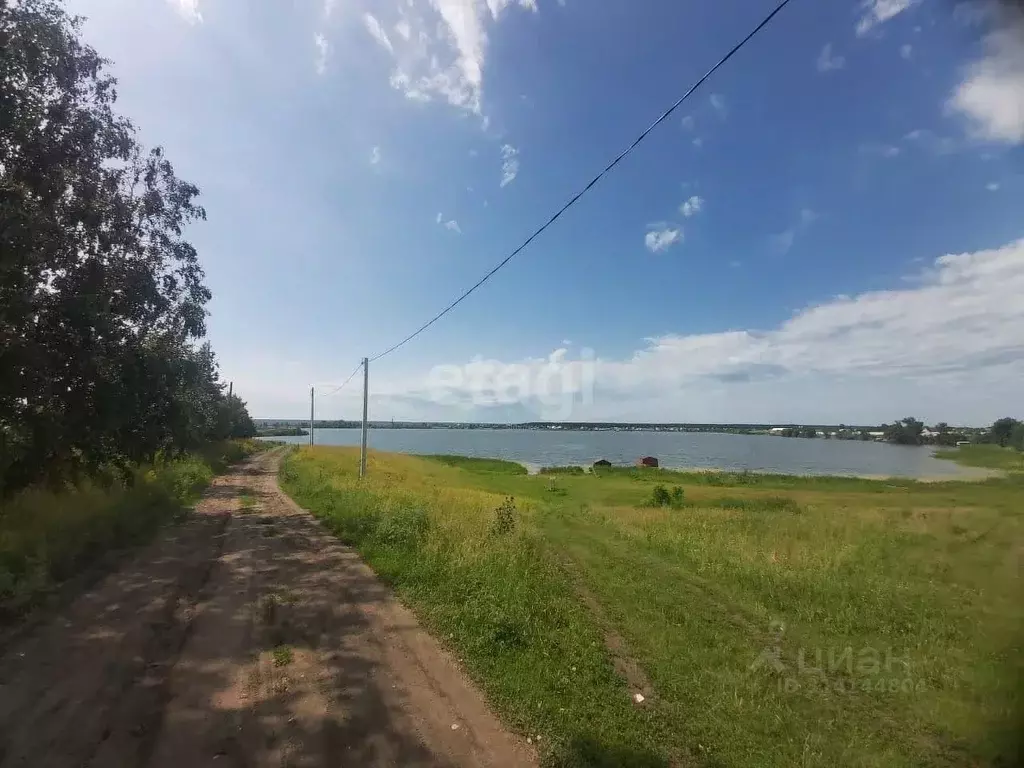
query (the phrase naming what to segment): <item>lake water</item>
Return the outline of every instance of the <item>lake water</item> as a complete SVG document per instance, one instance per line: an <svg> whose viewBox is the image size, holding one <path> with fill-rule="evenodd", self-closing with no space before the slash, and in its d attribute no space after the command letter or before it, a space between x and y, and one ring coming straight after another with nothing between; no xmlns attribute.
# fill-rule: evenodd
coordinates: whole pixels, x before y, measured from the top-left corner
<svg viewBox="0 0 1024 768"><path fill-rule="evenodd" d="M968 469L934 458L931 447L912 447L869 442L773 437L769 436L673 432L592 432L549 430L370 429L368 440L371 449L408 454L451 454L516 461L532 468L567 465L589 465L601 458L618 465L632 465L640 456L657 456L662 467L760 471L773 473L951 478L977 476ZM359 446L360 432L356 429L317 429L314 437L317 445ZM274 439L300 444L308 443L307 436Z"/></svg>

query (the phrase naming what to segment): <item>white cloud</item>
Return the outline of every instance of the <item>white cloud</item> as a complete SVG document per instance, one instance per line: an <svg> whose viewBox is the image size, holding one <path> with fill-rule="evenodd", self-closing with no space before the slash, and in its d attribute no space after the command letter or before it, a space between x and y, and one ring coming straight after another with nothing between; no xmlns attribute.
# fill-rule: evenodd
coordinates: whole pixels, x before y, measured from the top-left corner
<svg viewBox="0 0 1024 768"><path fill-rule="evenodd" d="M682 118L681 122L682 126L688 130L692 130L695 126L695 121L692 115L687 115Z"/></svg>
<svg viewBox="0 0 1024 768"><path fill-rule="evenodd" d="M887 158L891 158L899 156L902 151L899 146L888 144L884 144L866 143L859 146L860 154L867 155L874 155Z"/></svg>
<svg viewBox="0 0 1024 768"><path fill-rule="evenodd" d="M698 213L703 209L704 199L699 196L693 195L680 206L680 211L684 217L690 217Z"/></svg>
<svg viewBox="0 0 1024 768"><path fill-rule="evenodd" d="M903 138L906 141L920 146L941 155L948 154L957 150L957 142L949 137L939 136L927 129L914 129L906 134Z"/></svg>
<svg viewBox="0 0 1024 768"><path fill-rule="evenodd" d="M368 31L377 42L390 53L394 53L394 49L390 40L386 32L381 24L376 17L369 13L365 13L363 16L364 23Z"/></svg>
<svg viewBox="0 0 1024 768"><path fill-rule="evenodd" d="M329 43L323 34L317 33L314 37L314 44L316 48L316 53L314 61L314 67L317 74L322 75L325 73L327 60L329 53Z"/></svg>
<svg viewBox="0 0 1024 768"><path fill-rule="evenodd" d="M504 144L501 149L501 155L503 160L502 167L502 176L500 186L504 187L514 181L518 174L520 168L519 151L509 144Z"/></svg>
<svg viewBox="0 0 1024 768"><path fill-rule="evenodd" d="M560 418L575 419L771 421L776 420L877 423L910 413L934 421L986 423L1018 404L1019 384L1024 365L1024 239L998 249L943 256L921 271L911 289L872 291L808 306L775 327L696 334L672 334L652 339L634 353L621 358L583 357L572 361L563 347L546 356L511 362L479 358L462 365L446 366L446 396L477 403L521 403L527 407L569 405ZM541 397L508 383L554 383Z"/></svg>
<svg viewBox="0 0 1024 768"><path fill-rule="evenodd" d="M185 20L192 24L201 23L203 19L199 9L199 0L168 0L171 4Z"/></svg>
<svg viewBox="0 0 1024 768"><path fill-rule="evenodd" d="M968 66L965 78L954 92L948 103L950 108L961 113L968 119L972 136L980 139L1014 144L1024 142L1024 46L1020 43L1024 30L1024 20L989 34L985 39L986 56Z"/></svg>
<svg viewBox="0 0 1024 768"><path fill-rule="evenodd" d="M324 0L322 8L322 15L325 20L330 19L336 4L336 0Z"/></svg>
<svg viewBox="0 0 1024 768"><path fill-rule="evenodd" d="M991 182L986 185L986 190L993 192L1000 190L1000 184L996 182Z"/></svg>
<svg viewBox="0 0 1024 768"><path fill-rule="evenodd" d="M382 159L380 147L378 146L374 146L371 151L370 158L370 163L373 165L377 165Z"/></svg>
<svg viewBox="0 0 1024 768"><path fill-rule="evenodd" d="M666 227L662 229L649 231L645 237L645 245L651 252L656 253L662 252L683 241L683 231L678 228Z"/></svg>
<svg viewBox="0 0 1024 768"><path fill-rule="evenodd" d="M863 36L876 27L888 21L913 6L919 0L866 0L861 4L864 14L859 21L856 28L857 36Z"/></svg>
<svg viewBox="0 0 1024 768"><path fill-rule="evenodd" d="M831 43L827 43L823 48L817 60L817 70L822 73L834 70L842 69L845 65L845 57L833 53Z"/></svg>
<svg viewBox="0 0 1024 768"><path fill-rule="evenodd" d="M536 0L429 0L424 4L403 3L398 12L401 18L393 25L397 36L393 40L386 34L384 25L368 14L363 18L373 35L393 56L395 67L390 76L390 84L412 100L426 102L438 99L482 117L482 102L484 71L489 40L488 28L497 22L505 9L512 5L533 11L537 11Z"/></svg>
<svg viewBox="0 0 1024 768"><path fill-rule="evenodd" d="M700 149L703 145L703 140L701 137L697 137L692 140L693 147Z"/></svg>
<svg viewBox="0 0 1024 768"><path fill-rule="evenodd" d="M444 223L445 228L458 234L462 234L462 231L457 221L455 220L450 220Z"/></svg>
<svg viewBox="0 0 1024 768"><path fill-rule="evenodd" d="M900 54L903 59L907 60L911 59L912 55L913 48L911 44L903 44L900 49Z"/></svg>
<svg viewBox="0 0 1024 768"><path fill-rule="evenodd" d="M813 222L818 219L818 214L811 209L805 207L800 210L797 221L794 225L783 231L771 236L770 241L773 248L780 253L786 253L792 248L795 243L797 236L808 229Z"/></svg>
<svg viewBox="0 0 1024 768"><path fill-rule="evenodd" d="M782 253L786 253L791 249L794 244L796 236L796 228L792 227L771 237L773 248Z"/></svg>
<svg viewBox="0 0 1024 768"><path fill-rule="evenodd" d="M727 110L725 100L723 96L716 93L710 95L709 100L712 106L721 117L724 118Z"/></svg>
<svg viewBox="0 0 1024 768"><path fill-rule="evenodd" d="M443 213L439 212L436 217L436 222L437 224L441 224L443 220Z"/></svg>

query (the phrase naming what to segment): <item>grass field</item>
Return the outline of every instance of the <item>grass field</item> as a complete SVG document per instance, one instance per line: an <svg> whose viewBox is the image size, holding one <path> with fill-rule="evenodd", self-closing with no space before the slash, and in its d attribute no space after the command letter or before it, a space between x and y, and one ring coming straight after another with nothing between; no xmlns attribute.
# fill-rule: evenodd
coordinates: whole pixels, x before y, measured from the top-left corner
<svg viewBox="0 0 1024 768"><path fill-rule="evenodd" d="M231 441L211 445L193 454L136 470L130 484L113 483L108 487L87 483L60 491L30 489L0 502L0 623L15 620L52 592L57 584L87 568L108 551L143 542L163 524L173 519L195 500L215 475L245 456L268 447L269 443L254 441Z"/></svg>
<svg viewBox="0 0 1024 768"><path fill-rule="evenodd" d="M1004 448L997 445L988 445L982 444L962 446L958 448L944 449L936 452L936 457L953 461L965 466L976 467L1024 473L1024 453L1010 448Z"/></svg>
<svg viewBox="0 0 1024 768"><path fill-rule="evenodd" d="M970 484L629 470L525 476L517 465L452 458L370 454L369 478L359 482L356 449L302 449L288 457L281 474L283 487L354 547L463 661L509 726L539 742L547 764L563 766L890 766L1017 765L1022 711L1022 608L1019 600L1024 484L1019 476ZM672 505L656 506L654 488L664 485Z"/></svg>

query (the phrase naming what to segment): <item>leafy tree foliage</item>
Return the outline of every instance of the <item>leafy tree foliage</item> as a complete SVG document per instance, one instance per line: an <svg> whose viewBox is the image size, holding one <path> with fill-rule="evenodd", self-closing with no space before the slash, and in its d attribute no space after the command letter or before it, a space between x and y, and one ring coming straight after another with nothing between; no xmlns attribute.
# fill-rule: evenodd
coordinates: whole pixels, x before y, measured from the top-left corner
<svg viewBox="0 0 1024 768"><path fill-rule="evenodd" d="M144 151L130 122L114 112L116 81L104 72L105 60L79 40L80 20L68 16L56 0L0 0L0 492L8 492L42 480L60 481L110 465L150 459L158 453L182 451L214 438L255 433L242 400L225 397L210 346L197 344L205 334L205 305L210 297L195 250L182 234L189 223L206 218L195 186L179 179L160 148Z"/></svg>
<svg viewBox="0 0 1024 768"><path fill-rule="evenodd" d="M924 423L912 417L908 417L889 425L883 425L884 436L887 441L898 444L907 445L921 445L924 441L922 434L925 428Z"/></svg>
<svg viewBox="0 0 1024 768"><path fill-rule="evenodd" d="M1009 444L1015 428L1021 423L1015 419L1007 417L995 421L990 428L989 433L989 441L1004 446Z"/></svg>

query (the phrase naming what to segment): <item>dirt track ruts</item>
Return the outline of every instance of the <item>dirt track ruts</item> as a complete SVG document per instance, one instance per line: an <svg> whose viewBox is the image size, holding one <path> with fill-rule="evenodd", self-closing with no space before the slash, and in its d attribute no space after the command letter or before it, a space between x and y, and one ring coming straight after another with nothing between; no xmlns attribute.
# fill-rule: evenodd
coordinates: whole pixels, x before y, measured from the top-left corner
<svg viewBox="0 0 1024 768"><path fill-rule="evenodd" d="M91 768L237 766L526 766L537 762L532 750L502 728L454 662L354 554L276 488L279 451L257 457L216 480L193 513L64 609L9 645L0 658L0 766ZM243 509L243 495L255 503Z"/></svg>

